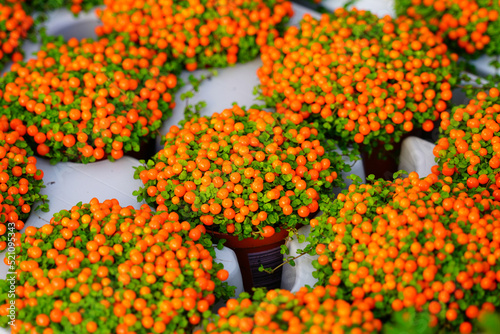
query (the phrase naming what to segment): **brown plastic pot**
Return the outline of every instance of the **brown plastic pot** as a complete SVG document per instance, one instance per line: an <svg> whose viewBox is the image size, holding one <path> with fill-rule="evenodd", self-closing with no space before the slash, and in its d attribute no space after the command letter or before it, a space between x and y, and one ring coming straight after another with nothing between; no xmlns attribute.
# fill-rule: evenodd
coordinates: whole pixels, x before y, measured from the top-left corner
<svg viewBox="0 0 500 334"><path fill-rule="evenodd" d="M393 175L398 169L398 164L397 157L400 151L400 142L399 145L399 150L396 148L390 151L386 151L383 146L378 146L374 149L370 155L365 152L361 153L365 174L366 176L374 174L377 179L382 178L386 180L393 180ZM381 155L384 155L384 158L381 158Z"/></svg>
<svg viewBox="0 0 500 334"><path fill-rule="evenodd" d="M152 138L140 144L140 149L138 152L134 151L124 152L124 155L126 155L134 158L138 160L146 160L146 161L150 159L157 153L156 150L156 142L154 138Z"/></svg>
<svg viewBox="0 0 500 334"><path fill-rule="evenodd" d="M421 138L424 136L423 130L419 128L415 128L410 132L404 134L398 142L391 140L390 144L394 147L392 150L387 151L384 146L385 142L381 142L372 150L371 154L367 154L366 151L363 151L363 147L360 148L365 174L367 176L371 174L374 174L376 178L382 178L388 180L393 180L393 174L398 171L399 159L403 140L411 136L415 136Z"/></svg>
<svg viewBox="0 0 500 334"><path fill-rule="evenodd" d="M281 288L282 266L271 274L259 271L259 267L262 265L266 268L273 269L283 263L283 256L280 251L289 233L288 230L283 229L269 238L259 239L247 238L242 240L238 240L239 237L213 231L206 231L216 239L226 239L224 245L234 251L237 257L241 272L245 291L251 293L253 288L264 287L271 289Z"/></svg>

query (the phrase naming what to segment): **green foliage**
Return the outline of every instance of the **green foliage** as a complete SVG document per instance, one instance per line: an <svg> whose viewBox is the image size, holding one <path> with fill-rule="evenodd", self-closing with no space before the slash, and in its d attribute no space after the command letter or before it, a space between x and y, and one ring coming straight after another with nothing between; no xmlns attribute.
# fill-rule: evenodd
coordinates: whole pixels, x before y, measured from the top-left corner
<svg viewBox="0 0 500 334"><path fill-rule="evenodd" d="M449 114L444 115L440 128L440 138L434 150L439 171L446 176L452 176L454 183L466 185L470 188L475 188L479 191L487 189L496 182L496 177L500 170L500 166L496 150L493 149L496 143L496 134L500 129L500 125L497 118L499 102L498 89L494 84L475 87L468 85L465 90L471 100L467 105L459 105L454 107Z"/></svg>
<svg viewBox="0 0 500 334"><path fill-rule="evenodd" d="M500 32L500 24L498 18L498 14L500 11L500 5L497 1L481 0L473 0L462 3L454 1L420 1L417 5L410 0L396 0L394 4L397 16L408 16L426 21L429 28L445 40L446 44L465 58L476 58L484 54L492 56L500 55L500 43L496 37ZM495 62L491 65L495 66ZM474 19L468 19L474 17Z"/></svg>

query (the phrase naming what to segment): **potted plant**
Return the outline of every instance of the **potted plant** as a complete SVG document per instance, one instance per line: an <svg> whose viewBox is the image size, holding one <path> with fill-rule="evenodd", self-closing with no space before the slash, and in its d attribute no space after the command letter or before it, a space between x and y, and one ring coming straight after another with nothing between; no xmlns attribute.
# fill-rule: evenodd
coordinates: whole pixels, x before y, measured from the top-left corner
<svg viewBox="0 0 500 334"><path fill-rule="evenodd" d="M174 2L162 2L151 4L144 2L139 5L133 0L122 1L106 0L104 9L96 12L104 24L95 31L100 36L108 36L112 38L118 34L125 34L138 44L161 51L168 51L175 59L170 59L179 63L190 72L198 68L215 67L226 67L237 62L247 62L254 59L258 55L260 47L279 36L289 18L293 14L291 2L283 0L233 1L219 2L208 1Z"/></svg>
<svg viewBox="0 0 500 334"><path fill-rule="evenodd" d="M385 151L392 150L408 132L421 127L427 132L433 129L433 123L446 108L457 80L457 55L448 52L440 37L433 34L423 22L403 17L393 19L388 16L381 18L367 11L338 9L334 13L322 15L318 20L308 14L304 16L299 27L289 27L282 38L278 38L262 49L263 66L258 70L260 95L269 107L276 107L278 111L297 124L304 120L315 122L318 129L324 132L328 138L335 138L341 146L361 149L365 160L375 148L383 147ZM376 160L364 165L368 175L381 162ZM375 156L379 160L388 154L384 152Z"/></svg>
<svg viewBox="0 0 500 334"><path fill-rule="evenodd" d="M18 118L10 121L3 115L0 119L0 252L5 250L14 233L23 229L24 225L32 210L40 209L45 211L48 210L47 196L40 194L41 189L45 187L43 181L43 171L36 167L37 160L28 146L23 137L26 131L26 127ZM38 202L42 202L37 206L33 206Z"/></svg>
<svg viewBox="0 0 500 334"><path fill-rule="evenodd" d="M310 223L313 227L309 239L309 251L320 255L313 263L317 270L313 274L318 280L318 285L329 284L338 287L338 297L350 301L371 301L375 303L374 316L381 319L389 316L392 312L414 307L419 312L428 312L431 316L431 324L447 332L471 333L482 315L496 309L500 303L495 297L499 289L496 277L499 266L493 254L498 253L496 237L491 233L499 223L497 214L500 204L489 192L477 192L456 184L450 177L438 178L436 174L431 174L425 178L421 178L413 171L409 177L390 181L368 179L369 183L353 185L334 200L321 207L325 214Z"/></svg>
<svg viewBox="0 0 500 334"><path fill-rule="evenodd" d="M8 1L0 3L0 25L2 28L0 32L0 69L2 69L7 62L11 61L15 62L23 59L21 48L23 40L27 38L29 32L33 25L34 21L32 17L28 14L26 12L21 3Z"/></svg>
<svg viewBox="0 0 500 334"><path fill-rule="evenodd" d="M137 193L139 199L166 211L174 210L187 219L199 219L211 230L244 238L256 238L269 237L280 230L306 223L309 215L318 211L320 197L329 195L333 188L342 184L339 174L345 167L340 155L326 149L321 142L323 138L311 125L305 124L296 125L286 120L283 115L251 108L246 110L236 105L210 117L203 117L197 114L181 122L180 128L174 125L164 137L164 148L143 165L136 168L134 176L145 184Z"/></svg>
<svg viewBox="0 0 500 334"><path fill-rule="evenodd" d="M289 230L308 223L308 215L317 213L322 197L331 195L334 187L343 185L339 173L346 167L340 155L332 150L332 141L322 144L323 138L313 126L304 123L296 125L286 120L283 115L251 108L247 110L234 106L210 117L202 117L198 114L181 122L181 128L173 126L165 136L164 148L143 165L136 168L134 177L142 180L144 186L136 192L139 201L143 200L162 211L175 211L184 219L191 221L201 220L209 232L227 240L233 240L228 246L236 251L240 259L246 258L247 265L240 262L242 269L248 268L248 254L239 254L237 249L245 245L242 240L252 243L252 247L262 246L269 242L282 244ZM281 262L283 258L278 254L277 261ZM264 239L259 244L255 239ZM251 276L243 274L243 278Z"/></svg>
<svg viewBox="0 0 500 334"><path fill-rule="evenodd" d="M121 158L125 152L138 152L142 144L155 137L163 121L170 116L175 105L173 95L179 86L176 76L167 72L166 55L143 47L137 47L121 38L110 40L104 38L97 41L86 39L79 41L73 38L66 43L61 37L46 38L36 59L14 64L10 72L0 79L0 89L3 93L0 102L1 107L0 114L5 115L10 119L20 118L27 126L27 141L39 155L50 159L52 163L63 161L72 161L86 163L107 158L112 160Z"/></svg>
<svg viewBox="0 0 500 334"><path fill-rule="evenodd" d="M495 87L491 87L488 92L482 90L478 92L475 99L471 99L467 105L460 105L455 107L449 112L441 113L440 137L433 151L438 163L437 171L443 175L451 177L456 183L460 183L470 188L484 189L495 183L500 186L499 176L500 168L500 155L498 154L499 138L496 134L500 131L500 121L498 117L500 109L499 90Z"/></svg>
<svg viewBox="0 0 500 334"><path fill-rule="evenodd" d="M313 288L302 287L297 293L279 289L267 291L261 289L257 289L251 297L248 293L242 293L238 299L231 299L227 301L226 306L218 309L218 316L202 329L194 332L194 334L227 333L262 333L266 332L279 333L290 331L297 333L318 333L322 332L335 333L372 333L379 332L382 327L382 322L375 318L371 310L373 306L367 303L352 303L336 298L336 287L324 287L320 286Z"/></svg>
<svg viewBox="0 0 500 334"><path fill-rule="evenodd" d="M229 276L223 265L213 261L215 254L210 238L205 234L204 226L194 227L184 221L180 221L174 212L155 213L145 204L139 209L120 206L117 200L108 200L101 202L94 198L87 204L78 203L69 210L63 210L53 216L50 223L38 228L29 226L18 243L16 265L16 295L17 317L11 333L23 333L32 329L38 332L91 333L123 333L133 331L137 333L163 332L190 333L191 329L211 314L210 308L218 298L228 298L235 291L222 282ZM0 307L2 326L6 325L9 302L8 289L2 289L1 302L8 302ZM6 280L1 280L2 287L11 284Z"/></svg>
<svg viewBox="0 0 500 334"><path fill-rule="evenodd" d="M447 44L453 46L455 50L465 56L477 57L485 53L492 56L500 54L500 46L496 41L496 37L500 29L498 18L500 8L500 4L494 1L490 2L478 1L473 0L461 2L430 0L432 1L422 1L396 0L395 5L397 15L405 15L428 22L428 27L437 34L446 39Z"/></svg>

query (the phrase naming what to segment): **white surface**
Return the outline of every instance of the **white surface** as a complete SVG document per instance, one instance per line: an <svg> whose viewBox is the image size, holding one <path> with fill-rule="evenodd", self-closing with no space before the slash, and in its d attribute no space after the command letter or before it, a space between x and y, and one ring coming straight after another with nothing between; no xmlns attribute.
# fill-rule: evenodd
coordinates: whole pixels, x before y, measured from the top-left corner
<svg viewBox="0 0 500 334"><path fill-rule="evenodd" d="M65 9L60 9L52 11L48 15L49 19L47 20L46 31L48 35L62 35L67 40L74 37L78 39L87 38L96 38L95 29L101 23L95 13L95 9L91 10L88 12L82 12L76 17L69 11Z"/></svg>
<svg viewBox="0 0 500 334"><path fill-rule="evenodd" d="M497 60L495 61L500 61L500 56L492 57L485 55L484 55L470 62L476 67L477 74L481 76L485 77L489 75L495 75L500 74L500 69L496 69L496 68L490 65L491 62Z"/></svg>
<svg viewBox="0 0 500 334"><path fill-rule="evenodd" d="M116 198L122 207L131 205L138 208L143 203L138 203L136 197L131 194L142 186L142 182L133 178L135 167L140 165L139 161L129 156L125 156L114 162L106 160L84 165L77 163L65 162L52 165L45 159L38 158L37 168L44 170L44 181L46 188L41 192L48 195L50 211L46 213L39 211L33 213L28 220L26 225L39 227L49 222L54 213L64 209L69 209L80 201L87 203L94 197L98 198L101 202L107 199Z"/></svg>
<svg viewBox="0 0 500 334"><path fill-rule="evenodd" d="M420 177L425 177L431 173L431 167L436 164L433 153L434 144L417 137L407 137L402 143L400 157L399 170L404 170L408 172L416 171Z"/></svg>
<svg viewBox="0 0 500 334"><path fill-rule="evenodd" d="M298 291L301 287L308 285L312 287L318 280L312 276L312 272L315 270L312 264L313 259L314 261L319 256L313 256L306 254L295 260L295 266L291 266L290 264L283 265L281 288L294 292ZM307 246L308 242L299 243L295 235L294 237L287 241L286 245L291 253L286 257L294 257L298 255L298 250L302 250ZM299 234L305 235L306 239L310 232L311 226L309 225L303 227L298 230Z"/></svg>
<svg viewBox="0 0 500 334"><path fill-rule="evenodd" d="M161 149L161 137L168 133L171 126L176 125L184 118L184 111L187 105L195 105L201 101L206 101L206 107L201 110L201 115L209 116L216 112L219 113L233 105L233 102L237 102L240 107L249 107L254 104L262 105L263 103L257 100L253 93L253 88L260 83L256 73L257 69L262 66L262 62L259 58L250 62L232 67L221 69L217 69L217 75L205 80L199 87L199 91L194 94L194 97L184 101L181 100L181 94L193 89L188 80L190 74L199 79L202 74L208 75L209 71L200 70L189 72L185 71L181 74L181 78L186 84L176 95L176 106L171 117L165 121L160 129L160 135L157 139L157 150Z"/></svg>
<svg viewBox="0 0 500 334"><path fill-rule="evenodd" d="M215 248L216 254L215 262L223 264L225 269L229 272L229 276L227 281L228 285L236 287L235 293L235 297L238 297L240 293L244 291L242 276L241 272L235 252L229 248L225 247L221 250ZM217 309L225 304L227 300L220 300L213 308Z"/></svg>

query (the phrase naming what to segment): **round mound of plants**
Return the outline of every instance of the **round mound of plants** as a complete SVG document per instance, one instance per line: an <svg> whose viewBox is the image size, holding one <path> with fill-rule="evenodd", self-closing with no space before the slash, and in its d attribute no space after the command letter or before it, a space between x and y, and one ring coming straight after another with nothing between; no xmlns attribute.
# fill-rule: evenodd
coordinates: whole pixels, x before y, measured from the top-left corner
<svg viewBox="0 0 500 334"><path fill-rule="evenodd" d="M167 51L176 59L170 59L180 70L184 68L191 71L198 68L215 67L226 67L237 62L245 62L255 59L259 52L260 47L278 37L289 17L293 14L291 2L283 0L236 1L232 0L226 1L197 0L189 1L145 1L139 2L132 0L121 1L113 0L106 0L104 9L97 12L104 25L95 29L98 35L109 35L111 39L118 34L125 34L138 44L161 51Z"/></svg>
<svg viewBox="0 0 500 334"><path fill-rule="evenodd" d="M406 15L419 19L425 20L432 31L446 39L447 44L451 45L458 51L464 55L477 56L485 53L492 56L500 54L500 45L496 37L500 31L500 24L498 18L500 8L499 1L469 0L462 1L442 0L395 0L395 8L398 15Z"/></svg>
<svg viewBox="0 0 500 334"><path fill-rule="evenodd" d="M20 2L10 2L9 1L0 3L0 68L1 70L8 61L18 61L23 59L21 48L24 39L26 39L29 31L33 25L34 21L32 17L27 14Z"/></svg>
<svg viewBox="0 0 500 334"><path fill-rule="evenodd" d="M487 187L492 184L500 185L500 138L497 134L500 130L500 91L494 87L487 92L482 91L477 94L475 99L471 99L468 104L454 107L451 112L445 112L441 114L440 138L433 151L438 161L438 171L447 176L451 176L455 182L464 184L470 188Z"/></svg>
<svg viewBox="0 0 500 334"><path fill-rule="evenodd" d="M477 322L485 313L492 312L500 305L498 298L500 275L500 266L497 259L500 254L498 234L500 223L500 198L494 197L489 190L468 192L467 186L454 184L451 177L438 178L434 173L422 179L413 171L409 177L393 181L371 180L366 184L353 184L335 199L321 208L326 213L310 223L313 227L309 238L311 251L320 255L313 263L316 270L313 274L318 280L318 285L332 285L338 288L337 296L350 302L372 300L375 304L374 315L383 321L395 311L411 308L431 314L431 326L437 325L445 332L470 333L477 329Z"/></svg>
<svg viewBox="0 0 500 334"><path fill-rule="evenodd" d="M144 185L136 192L139 200L145 199L148 204L158 206L158 211L176 211L182 219L191 221L200 219L209 230L245 238L269 237L284 228L293 228L300 224L307 224L309 215L317 212L322 198L331 194L334 187L343 185L339 174L346 167L340 154L333 150L333 142L323 142L323 138L313 126L304 123L297 125L284 119L284 115L255 109L244 110L236 105L210 117L195 116L182 122L180 129L175 125L165 137L164 148L143 166L137 167L133 177L141 179Z"/></svg>
<svg viewBox="0 0 500 334"><path fill-rule="evenodd" d="M212 314L210 308L220 297L227 298L235 291L223 282L229 275L222 265L213 261L215 254L210 238L206 235L203 226L193 227L187 222L180 222L176 213L154 213L145 204L138 210L131 207L121 207L117 200L107 200L101 203L95 198L87 204L78 204L69 210L63 210L53 216L50 223L38 228L30 226L18 242L16 280L16 297L17 317L11 333L39 332L52 333L190 333L193 327ZM0 296L4 304L0 308L2 325L6 326L9 302L6 287ZM1 280L0 285L7 287L7 280Z"/></svg>
<svg viewBox="0 0 500 334"><path fill-rule="evenodd" d="M380 332L383 323L374 317L371 311L373 304L362 302L351 303L336 298L337 287L319 287L309 289L304 287L295 293L279 289L267 291L260 289L255 290L253 296L243 292L238 299L231 299L227 301L226 305L218 310L218 316L201 330L197 330L193 334L240 333L350 333L356 334Z"/></svg>
<svg viewBox="0 0 500 334"><path fill-rule="evenodd" d="M108 158L112 160L121 158L125 152L140 151L140 145L155 137L164 120L171 115L175 103L173 95L179 87L176 76L165 71L164 65L167 58L165 53L161 53L126 42L121 38L110 40L104 38L97 41L86 39L79 41L74 38L65 43L61 37L47 39L43 44L35 59L14 64L10 72L0 79L0 89L3 93L0 100L0 114L8 117L21 119L27 126L27 141L39 155L50 159L52 163L63 161L72 161L86 163Z"/></svg>
<svg viewBox="0 0 500 334"><path fill-rule="evenodd" d="M305 119L310 122L317 121L317 127L329 137L338 139L339 145L361 147L368 153L376 146L385 145L390 150L393 143L399 142L404 134L421 127L427 131L433 130L433 123L445 109L452 96L452 90L457 80L457 55L449 53L446 45L442 43L442 38L432 33L425 23L403 17L393 19L388 16L380 18L369 12L339 8L332 14L323 14L319 20L305 14L299 28L290 26L282 38L278 38L262 49L261 58L264 64L258 71L261 94L268 106L276 106L278 111L297 124Z"/></svg>
<svg viewBox="0 0 500 334"><path fill-rule="evenodd" d="M26 221L33 209L38 209L47 210L47 196L40 194L41 189L44 188L43 177L43 171L36 168L37 160L33 155L33 153L24 140L26 128L19 119L15 119L9 122L4 115L0 119L0 252L6 249L8 241L12 239L14 233L23 229ZM41 202L37 207L33 207L37 202Z"/></svg>

